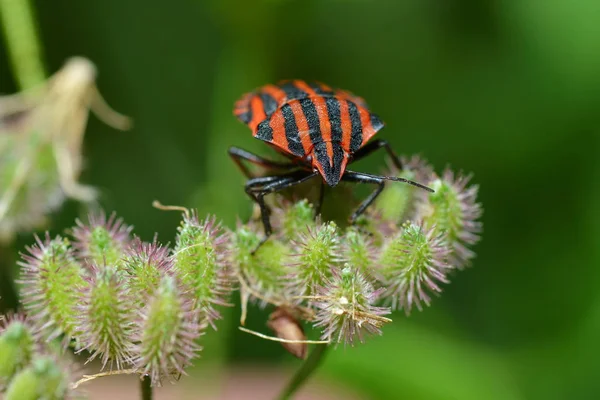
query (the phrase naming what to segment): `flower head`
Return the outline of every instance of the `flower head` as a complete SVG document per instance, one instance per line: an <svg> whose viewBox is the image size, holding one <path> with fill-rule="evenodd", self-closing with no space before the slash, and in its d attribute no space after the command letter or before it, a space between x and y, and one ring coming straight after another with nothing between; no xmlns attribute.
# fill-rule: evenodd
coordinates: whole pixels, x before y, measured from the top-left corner
<svg viewBox="0 0 600 400"><path fill-rule="evenodd" d="M449 262L452 267L461 268L470 264L470 260L476 255L468 248L480 240L479 234L482 229L482 223L478 221L482 214L481 204L476 202L478 185L467 186L471 176L456 175L448 168L444 173L442 178L433 180L431 186L436 192L426 194L426 198L419 204L419 216L428 227L433 227L439 232L445 234L452 251L449 255Z"/></svg>
<svg viewBox="0 0 600 400"><path fill-rule="evenodd" d="M233 279L231 269L228 264L227 251L228 236L217 222L214 217L208 217L201 222L195 212L185 214L177 236L176 243L172 256L175 271L184 286L190 289L193 294L195 306L199 308L214 326L213 321L221 317L215 306L229 305L225 302L232 290Z"/></svg>
<svg viewBox="0 0 600 400"><path fill-rule="evenodd" d="M34 325L50 340L58 336L63 332L67 334L67 338L76 337L77 294L86 286L85 273L75 259L70 248L69 241L58 236L52 240L47 232L44 242L36 236L36 244L26 248L29 254L21 254L22 260L18 263L21 267L21 273L19 282L23 285L21 292L22 302Z"/></svg>
<svg viewBox="0 0 600 400"><path fill-rule="evenodd" d="M196 357L201 349L196 343L196 339L202 334L207 324L205 319L203 319L199 309L194 309L191 300L185 296L183 291L173 276L164 276L161 280L159 287L150 298L137 323L138 329L132 351L134 355L133 364L136 369L150 376L153 385L159 385L163 376L172 380L185 373L184 369L191 364L191 360Z"/></svg>
<svg viewBox="0 0 600 400"><path fill-rule="evenodd" d="M298 295L314 295L317 287L322 286L327 279L331 276L331 270L336 264L342 260L341 249L341 240L338 227L333 221L320 225L313 229L309 229L306 233L300 235L299 239L295 244L294 262L289 265L290 271L288 284L292 292Z"/></svg>
<svg viewBox="0 0 600 400"><path fill-rule="evenodd" d="M440 283L448 283L447 274L450 269L446 261L450 251L444 235L432 228L428 229L411 222L406 222L402 227L401 231L389 240L384 247L379 262L381 279L387 289L383 296L393 309L404 309L408 315L414 304L420 311L423 304L429 305L431 300L430 293L437 294L441 292Z"/></svg>
<svg viewBox="0 0 600 400"><path fill-rule="evenodd" d="M314 326L322 329L321 339L337 343L354 344L356 340L363 342L365 333L374 334L381 334L381 327L392 320L381 316L391 313L388 308L374 306L382 290L375 290L369 280L358 270L346 264L341 270L334 269L331 277L326 280L317 288L316 293L319 300L314 305L318 309Z"/></svg>
<svg viewBox="0 0 600 400"><path fill-rule="evenodd" d="M113 365L118 369L122 369L128 362L131 357L133 323L137 309L132 301L123 277L114 266L106 266L99 268L92 266L92 275L89 279L89 285L81 292L80 321L78 328L81 351L88 350L91 354L87 362L94 360L97 356L101 358L103 370L107 365L112 371Z"/></svg>
<svg viewBox="0 0 600 400"><path fill-rule="evenodd" d="M13 375L30 363L35 350L35 344L34 329L24 315L20 314L7 315L7 318L0 323L0 391L7 384Z"/></svg>
<svg viewBox="0 0 600 400"><path fill-rule="evenodd" d="M132 227L124 224L122 219L116 217L116 213L112 213L107 219L105 212L97 214L90 214L88 217L88 225L83 224L80 220L76 220L77 226L73 228L72 232L74 239L73 247L76 249L76 255L81 261L98 266L107 265L114 265L118 263L123 256L130 240L130 234Z"/></svg>
<svg viewBox="0 0 600 400"><path fill-rule="evenodd" d="M156 239L151 243L143 242L139 238L135 238L128 248L122 263L122 268L126 278L124 282L127 286L129 294L138 307L142 307L158 287L161 279L164 275L173 273L173 260L170 256L170 249L158 243Z"/></svg>

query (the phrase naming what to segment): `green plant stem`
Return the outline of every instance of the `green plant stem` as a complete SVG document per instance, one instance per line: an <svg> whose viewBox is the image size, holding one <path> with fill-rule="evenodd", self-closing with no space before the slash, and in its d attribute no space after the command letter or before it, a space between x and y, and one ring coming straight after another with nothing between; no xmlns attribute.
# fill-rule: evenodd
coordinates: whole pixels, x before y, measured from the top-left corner
<svg viewBox="0 0 600 400"><path fill-rule="evenodd" d="M143 376L140 382L141 394L141 399L144 400L152 400L153 398L153 389L151 386L151 380L149 376L145 375L146 376Z"/></svg>
<svg viewBox="0 0 600 400"><path fill-rule="evenodd" d="M295 394L303 385L307 380L316 370L322 361L327 352L329 345L325 344L317 344L314 349L291 380L278 397L279 400L287 400L292 398L291 396Z"/></svg>
<svg viewBox="0 0 600 400"><path fill-rule="evenodd" d="M0 0L0 14L1 24L4 28L4 34L7 47L12 66L14 76L20 88L25 89L31 88L43 82L46 76L45 70L43 66L41 49L34 16L34 11L31 6L30 0Z"/></svg>

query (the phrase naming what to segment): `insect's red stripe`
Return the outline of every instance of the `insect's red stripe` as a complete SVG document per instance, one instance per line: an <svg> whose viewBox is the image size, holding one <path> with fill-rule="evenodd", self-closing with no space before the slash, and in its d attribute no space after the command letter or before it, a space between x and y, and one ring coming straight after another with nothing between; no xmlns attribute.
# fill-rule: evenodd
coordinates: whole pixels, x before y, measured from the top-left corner
<svg viewBox="0 0 600 400"><path fill-rule="evenodd" d="M311 151L313 146L309 135L310 131L309 125L307 120L303 112L299 100L294 100L288 103L293 113L296 123L298 130L298 134L300 138L305 154L309 154Z"/></svg>
<svg viewBox="0 0 600 400"><path fill-rule="evenodd" d="M332 92L332 88L327 85L323 83L319 82L317 82L318 86L325 92Z"/></svg>
<svg viewBox="0 0 600 400"><path fill-rule="evenodd" d="M371 118L370 114L366 108L358 106L363 134L363 139L361 145L361 147L365 145L369 138L375 134L374 130L371 124Z"/></svg>
<svg viewBox="0 0 600 400"><path fill-rule="evenodd" d="M287 98L286 93L280 88L274 85L267 85L262 88L262 91L271 96L276 102L279 108L280 106L284 104Z"/></svg>
<svg viewBox="0 0 600 400"><path fill-rule="evenodd" d="M331 127L327 111L325 99L317 94L309 85L302 81L294 80L294 85L299 89L307 93L311 99L315 107L317 112L322 140L325 142L331 142ZM333 160L333 152L332 147L328 145L327 147L327 151L330 161Z"/></svg>
<svg viewBox="0 0 600 400"><path fill-rule="evenodd" d="M339 99L340 106L341 122L342 136L342 140L341 144L343 149L348 153L350 153L352 126L348 105L348 101L343 99Z"/></svg>
<svg viewBox="0 0 600 400"><path fill-rule="evenodd" d="M266 119L266 114L264 110L264 105L262 99L256 95L251 97L250 104L250 109L252 113L252 119L248 124L253 133L256 133L256 129L259 123Z"/></svg>
<svg viewBox="0 0 600 400"><path fill-rule="evenodd" d="M285 120L282 114L281 108L271 115L269 123L273 133L271 143L272 143L283 150L289 151L288 144L286 139L285 128Z"/></svg>

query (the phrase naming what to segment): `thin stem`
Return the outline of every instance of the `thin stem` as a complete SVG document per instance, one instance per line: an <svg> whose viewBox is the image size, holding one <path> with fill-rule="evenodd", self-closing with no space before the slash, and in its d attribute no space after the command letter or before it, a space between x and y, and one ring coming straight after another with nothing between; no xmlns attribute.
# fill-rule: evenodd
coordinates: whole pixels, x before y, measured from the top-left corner
<svg viewBox="0 0 600 400"><path fill-rule="evenodd" d="M301 367L296 373L288 384L280 394L278 398L280 400L287 400L292 398L291 396L295 394L303 385L307 380L316 370L322 361L330 345L320 344L315 346L309 357L304 362Z"/></svg>
<svg viewBox="0 0 600 400"><path fill-rule="evenodd" d="M37 34L36 23L33 10L29 0L0 0L0 12L1 24L4 28L4 34L13 69L13 74L21 89L27 89L35 86L43 82L46 76L45 70L43 66L40 42Z"/></svg>
<svg viewBox="0 0 600 400"><path fill-rule="evenodd" d="M144 400L152 400L153 398L153 389L151 386L151 380L149 376L148 375L144 375L141 380L140 382L141 394L141 399Z"/></svg>

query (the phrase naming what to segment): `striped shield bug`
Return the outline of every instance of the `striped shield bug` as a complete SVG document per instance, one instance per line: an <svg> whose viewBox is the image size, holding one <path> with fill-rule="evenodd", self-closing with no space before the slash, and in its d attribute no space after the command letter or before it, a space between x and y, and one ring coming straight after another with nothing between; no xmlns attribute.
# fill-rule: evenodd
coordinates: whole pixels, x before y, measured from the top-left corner
<svg viewBox="0 0 600 400"><path fill-rule="evenodd" d="M267 143L288 158L290 162L275 162L236 147L229 148L229 154L248 179L245 188L246 193L259 205L265 234L261 244L268 239L272 232L269 216L269 211L263 196L294 186L317 176L322 176L320 200L315 207L318 215L323 198L324 184L334 188L340 181L374 184L378 187L360 204L350 217L351 224L370 206L384 188L385 181L404 182L432 192L433 190L420 183L397 177L375 175L348 170L347 165L383 148L391 158L397 169L403 169L400 160L386 140L370 140L384 125L377 115L371 112L363 99L344 90L334 89L321 83L310 83L299 80L283 81L276 85L266 85L244 96L235 103L234 115L251 129L254 137ZM277 175L254 177L243 161L285 173Z"/></svg>

